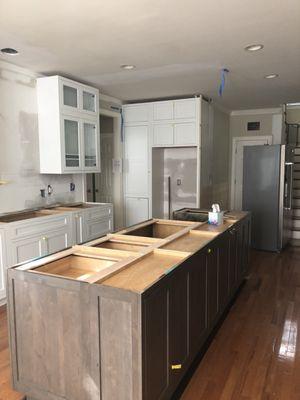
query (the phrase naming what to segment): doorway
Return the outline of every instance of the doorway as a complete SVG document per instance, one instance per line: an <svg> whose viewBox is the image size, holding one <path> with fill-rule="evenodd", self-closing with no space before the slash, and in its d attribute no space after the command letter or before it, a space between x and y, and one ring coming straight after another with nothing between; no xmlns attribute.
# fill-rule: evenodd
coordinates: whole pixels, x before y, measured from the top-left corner
<svg viewBox="0 0 300 400"><path fill-rule="evenodd" d="M86 197L88 202L112 203L114 207L114 229L122 228L124 226L123 219L123 198L122 175L122 152L121 129L121 117L119 113L106 110L100 110L100 141L101 173L86 174Z"/></svg>
<svg viewBox="0 0 300 400"><path fill-rule="evenodd" d="M231 185L231 210L242 210L242 204L243 200L242 196L243 188L243 165L244 147L246 146L263 145L272 144L273 138L270 134L270 136L234 137L232 147L232 162Z"/></svg>

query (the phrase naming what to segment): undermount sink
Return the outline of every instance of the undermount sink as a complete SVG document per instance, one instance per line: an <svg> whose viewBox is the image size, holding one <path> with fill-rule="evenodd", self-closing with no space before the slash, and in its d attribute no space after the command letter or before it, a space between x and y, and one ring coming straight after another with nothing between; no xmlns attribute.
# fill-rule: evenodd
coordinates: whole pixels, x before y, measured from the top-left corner
<svg viewBox="0 0 300 400"><path fill-rule="evenodd" d="M5 223L9 223L23 220L41 217L46 216L48 216L52 214L52 212L48 210L40 210L36 211L29 211L13 213L5 215L1 217L0 218L0 222Z"/></svg>

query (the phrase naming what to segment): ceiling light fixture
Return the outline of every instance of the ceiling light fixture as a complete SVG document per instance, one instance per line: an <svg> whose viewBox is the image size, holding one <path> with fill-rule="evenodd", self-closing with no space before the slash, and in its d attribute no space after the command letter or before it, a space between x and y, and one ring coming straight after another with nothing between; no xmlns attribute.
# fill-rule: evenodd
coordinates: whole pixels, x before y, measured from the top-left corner
<svg viewBox="0 0 300 400"><path fill-rule="evenodd" d="M119 67L126 70L132 70L136 68L136 67L137 66L133 65L124 64Z"/></svg>
<svg viewBox="0 0 300 400"><path fill-rule="evenodd" d="M11 48L3 48L1 50L0 49L1 53L8 55L16 55L20 53L15 49Z"/></svg>
<svg viewBox="0 0 300 400"><path fill-rule="evenodd" d="M269 75L265 75L264 78L267 79L271 79L276 78L280 75L276 74L267 74Z"/></svg>
<svg viewBox="0 0 300 400"><path fill-rule="evenodd" d="M264 46L261 44L251 44L253 45L249 45L244 48L247 51L253 52L256 51L263 49Z"/></svg>

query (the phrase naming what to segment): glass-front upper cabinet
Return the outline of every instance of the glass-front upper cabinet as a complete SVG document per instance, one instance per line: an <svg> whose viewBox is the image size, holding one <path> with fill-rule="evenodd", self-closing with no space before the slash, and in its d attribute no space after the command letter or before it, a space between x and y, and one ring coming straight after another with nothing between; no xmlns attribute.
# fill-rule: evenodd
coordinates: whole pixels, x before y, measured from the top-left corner
<svg viewBox="0 0 300 400"><path fill-rule="evenodd" d="M93 173L100 172L100 136L99 103L99 93L98 89L83 84L58 75L37 78L38 115L39 131L39 145L40 173L46 174Z"/></svg>
<svg viewBox="0 0 300 400"><path fill-rule="evenodd" d="M63 117L64 145L65 149L64 153L65 161L65 168L68 169L76 170L81 168L80 151L80 123L78 120L68 117Z"/></svg>
<svg viewBox="0 0 300 400"><path fill-rule="evenodd" d="M83 110L86 111L90 112L95 113L97 109L96 104L97 97L95 93L92 93L88 91L84 90L83 90L82 94Z"/></svg>
<svg viewBox="0 0 300 400"><path fill-rule="evenodd" d="M79 113L92 115L96 116L98 112L99 93L97 89L60 77L59 82L61 97L61 104L64 109L64 112L73 114L78 112Z"/></svg>
<svg viewBox="0 0 300 400"><path fill-rule="evenodd" d="M63 105L69 107L71 107L75 109L78 109L79 105L79 94L78 88L75 87L68 84L63 83L62 85L63 97Z"/></svg>
<svg viewBox="0 0 300 400"><path fill-rule="evenodd" d="M82 127L83 131L83 148L84 154L83 159L84 165L83 170L95 170L100 168L100 155L99 132L99 127L97 123L88 121L83 121Z"/></svg>

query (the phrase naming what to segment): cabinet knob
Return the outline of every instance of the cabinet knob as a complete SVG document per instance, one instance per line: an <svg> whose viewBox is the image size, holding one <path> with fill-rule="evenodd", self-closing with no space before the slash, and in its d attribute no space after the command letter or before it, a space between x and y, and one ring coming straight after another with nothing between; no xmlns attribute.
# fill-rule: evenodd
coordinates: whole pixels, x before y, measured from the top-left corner
<svg viewBox="0 0 300 400"><path fill-rule="evenodd" d="M234 228L230 230L230 233L233 235L235 233L236 229Z"/></svg>
<svg viewBox="0 0 300 400"><path fill-rule="evenodd" d="M42 236L42 240L45 241L48 239L45 235L43 238Z"/></svg>
<svg viewBox="0 0 300 400"><path fill-rule="evenodd" d="M207 251L208 255L209 254L213 251L212 250L210 247Z"/></svg>
<svg viewBox="0 0 300 400"><path fill-rule="evenodd" d="M173 364L175 365L171 365L171 369L174 370L178 370L182 368L182 364Z"/></svg>

